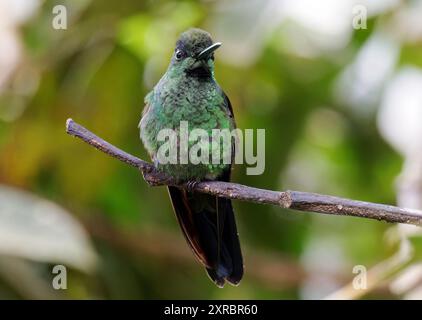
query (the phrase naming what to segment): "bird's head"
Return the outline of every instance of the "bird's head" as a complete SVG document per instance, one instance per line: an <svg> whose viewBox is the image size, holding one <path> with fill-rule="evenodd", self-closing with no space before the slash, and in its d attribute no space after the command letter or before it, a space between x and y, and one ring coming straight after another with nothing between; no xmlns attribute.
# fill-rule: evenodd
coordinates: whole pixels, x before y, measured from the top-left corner
<svg viewBox="0 0 422 320"><path fill-rule="evenodd" d="M170 66L178 71L183 72L188 76L204 78L205 77L211 77L214 70L214 51L220 47L222 43L213 43L211 36L208 32L196 28L192 28L182 33L176 43L175 49Z"/></svg>

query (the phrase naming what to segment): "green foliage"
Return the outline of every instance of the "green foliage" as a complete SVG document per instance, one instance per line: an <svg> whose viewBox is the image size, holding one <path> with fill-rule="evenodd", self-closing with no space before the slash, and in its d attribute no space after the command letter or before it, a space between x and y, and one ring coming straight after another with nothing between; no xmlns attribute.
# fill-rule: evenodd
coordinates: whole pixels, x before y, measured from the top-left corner
<svg viewBox="0 0 422 320"><path fill-rule="evenodd" d="M90 274L78 274L69 281L70 290L64 294L71 298L241 298L300 298L302 279L289 284L277 279L278 269L261 270L253 269L266 261L279 264L294 262L295 270L304 269L318 276L317 266L324 258L312 256L319 244L329 243L322 256L332 260L334 277L351 279L353 266L359 264L369 267L392 254L383 242L387 224L354 218L334 217L292 212L268 206L234 202L241 242L245 250L245 277L240 286L220 290L213 286L188 250L173 214L165 188L148 188L137 171L98 152L65 134L64 125L66 118L71 117L121 148L146 159L147 155L141 144L137 127L143 107L143 98L165 70L178 34L192 25L206 29L220 12L216 3L208 1L123 1L113 4L105 1L79 2L78 14L73 16L66 31L55 31L50 26L52 0L42 6L39 13L22 28L22 40L29 59L20 72L24 75L35 73L36 84L33 92L0 96L1 114L19 97L23 112L10 121L0 120L0 182L25 189L62 205L87 226L100 260L99 270ZM257 57L253 62L236 65L216 53L216 77L231 100L239 128L266 128L266 170L262 176L246 176L244 166L236 166L233 181L259 187L277 190L289 189L325 193L374 202L395 203L394 182L400 171L402 160L382 139L377 130L375 115L366 117L343 106L334 95L336 81L386 16L370 18L367 30L353 32L350 44L329 55L301 56L285 49L289 45L278 28L260 36L264 39ZM410 63L421 66L421 46L403 47L400 64ZM0 282L0 298L17 296L16 289ZM254 261L255 253L262 253L266 259Z"/></svg>

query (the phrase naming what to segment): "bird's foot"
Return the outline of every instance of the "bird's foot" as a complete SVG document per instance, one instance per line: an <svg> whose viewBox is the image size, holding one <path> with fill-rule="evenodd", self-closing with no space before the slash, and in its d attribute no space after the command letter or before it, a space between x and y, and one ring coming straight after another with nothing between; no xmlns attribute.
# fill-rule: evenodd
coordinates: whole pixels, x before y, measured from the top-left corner
<svg viewBox="0 0 422 320"><path fill-rule="evenodd" d="M169 184L169 178L162 173L161 172L145 170L141 170L141 172L145 181L146 181L149 186L157 186Z"/></svg>
<svg viewBox="0 0 422 320"><path fill-rule="evenodd" d="M190 180L186 182L185 186L187 190L187 191L192 192L193 192L197 185L198 185L199 181L195 180Z"/></svg>

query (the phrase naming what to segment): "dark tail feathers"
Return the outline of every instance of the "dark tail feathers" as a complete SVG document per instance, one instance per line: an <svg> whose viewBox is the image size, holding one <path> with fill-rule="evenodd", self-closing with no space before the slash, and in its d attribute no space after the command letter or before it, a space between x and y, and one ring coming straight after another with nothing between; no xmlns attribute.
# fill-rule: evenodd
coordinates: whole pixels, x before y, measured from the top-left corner
<svg viewBox="0 0 422 320"><path fill-rule="evenodd" d="M226 280L235 285L239 283L243 275L243 262L232 205L230 200L204 194L191 192L175 187L168 187L174 210L179 223L186 239L189 245L197 258L206 268L207 273L217 286L223 287Z"/></svg>

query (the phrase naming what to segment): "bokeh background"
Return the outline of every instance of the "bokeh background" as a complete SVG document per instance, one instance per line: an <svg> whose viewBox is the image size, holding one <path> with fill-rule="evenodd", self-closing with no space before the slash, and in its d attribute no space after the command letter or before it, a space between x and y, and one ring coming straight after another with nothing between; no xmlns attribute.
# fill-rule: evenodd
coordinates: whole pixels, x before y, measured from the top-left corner
<svg viewBox="0 0 422 320"><path fill-rule="evenodd" d="M216 77L231 99L239 128L266 128L266 170L262 176L246 176L245 167L236 166L232 179L237 182L274 190L288 189L324 193L356 199L422 209L422 1L378 0L352 0L178 1L0 0L0 298L39 299L185 299L189 298L296 299L346 298L351 299L384 298L403 299L422 298L422 241L420 229L355 218L300 213L269 206L234 202L246 268L244 279L239 287L216 288L191 254L177 225L165 188L149 188L136 170L95 150L65 133L65 120L70 117L124 150L147 159L147 155L141 144L137 127L143 106L143 98L165 71L179 33L192 26L204 28L224 44L216 54ZM57 263L67 267L67 290L54 290L52 269ZM64 5L67 10L67 30L55 30L52 26L54 5ZM367 290L356 290L351 286L353 278L363 267L367 270ZM363 6L368 21L360 21L361 29L354 29L351 23Z"/></svg>

